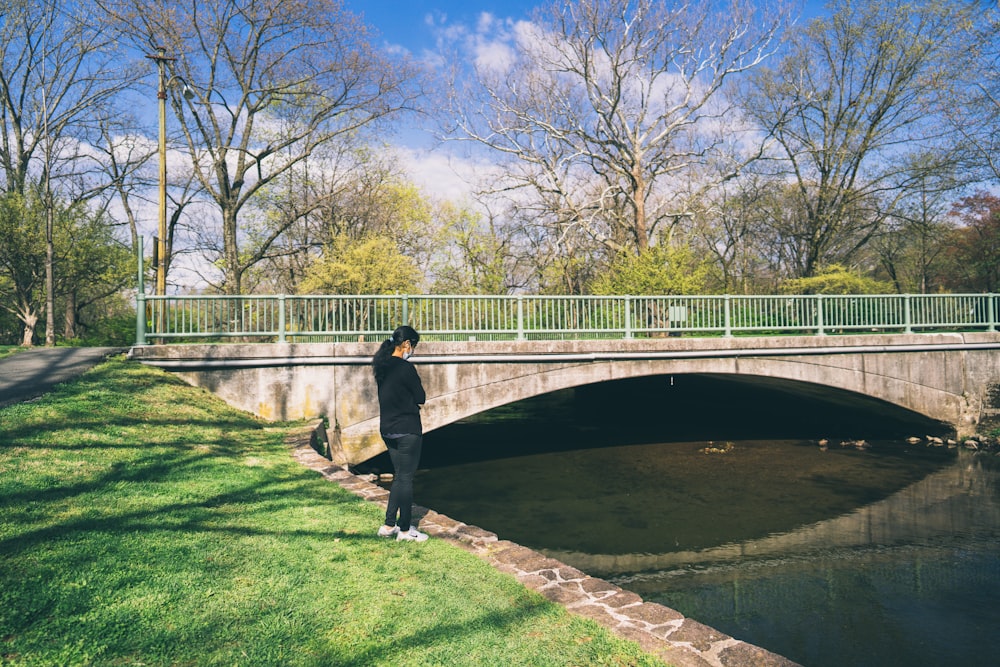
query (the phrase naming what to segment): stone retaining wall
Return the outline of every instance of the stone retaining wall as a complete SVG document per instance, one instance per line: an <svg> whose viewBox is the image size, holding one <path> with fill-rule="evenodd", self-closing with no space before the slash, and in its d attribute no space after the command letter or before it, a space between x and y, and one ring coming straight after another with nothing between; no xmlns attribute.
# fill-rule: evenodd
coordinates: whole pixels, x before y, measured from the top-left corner
<svg viewBox="0 0 1000 667"><path fill-rule="evenodd" d="M485 560L500 571L511 574L524 585L575 614L593 619L622 637L637 643L647 652L676 667L794 667L796 663L758 647L733 638L660 604L645 602L641 597L535 551L499 538L491 532L458 521L429 509L415 506L414 515L422 531L436 538L447 540ZM389 491L356 476L318 453L326 450L326 432L322 420L294 432L288 440L296 460L356 495L385 508Z"/></svg>

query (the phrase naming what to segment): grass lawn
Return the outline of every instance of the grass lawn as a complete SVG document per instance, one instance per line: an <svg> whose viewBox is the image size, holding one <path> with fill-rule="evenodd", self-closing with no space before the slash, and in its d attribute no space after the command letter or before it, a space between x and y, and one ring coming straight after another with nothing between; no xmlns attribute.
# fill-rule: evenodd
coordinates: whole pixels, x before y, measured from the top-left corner
<svg viewBox="0 0 1000 667"><path fill-rule="evenodd" d="M439 539L419 544L382 540L373 535L383 512L297 464L284 443L285 427L264 423L159 370L114 358L37 401L0 408L0 664L10 665L663 665L592 621L574 616L457 547Z"/></svg>

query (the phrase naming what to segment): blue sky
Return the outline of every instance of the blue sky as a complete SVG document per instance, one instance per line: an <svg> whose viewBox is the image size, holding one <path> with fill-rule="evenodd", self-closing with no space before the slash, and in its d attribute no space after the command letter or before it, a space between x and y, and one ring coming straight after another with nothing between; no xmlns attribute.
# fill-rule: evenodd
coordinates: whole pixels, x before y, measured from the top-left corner
<svg viewBox="0 0 1000 667"><path fill-rule="evenodd" d="M423 50L434 50L438 33L445 28L461 26L474 26L484 12L501 19L527 19L534 8L542 4L542 0L345 0L346 7L353 12L364 16L367 22L378 30L384 43L400 46L419 56ZM804 0L807 15L814 15L821 10L825 0Z"/></svg>
<svg viewBox="0 0 1000 667"><path fill-rule="evenodd" d="M529 19L534 9L547 0L343 0L348 11L358 14L379 33L375 43L390 49L403 49L413 57L434 67L445 64L441 54L461 43L463 49L478 49L473 57L493 58L502 53L502 49L490 49L509 37L509 29L516 22ZM400 127L391 141L399 151L399 158L418 185L436 193L452 197L469 190L462 174L470 173L470 165L457 157L452 150L456 145L438 143L421 123ZM805 2L807 17L822 10L825 0L788 0L793 3ZM776 0L755 0L773 6ZM492 16L492 21L484 21L483 16ZM444 41L449 48L442 50Z"/></svg>
<svg viewBox="0 0 1000 667"><path fill-rule="evenodd" d="M379 31L384 42L405 47L417 56L423 49L434 50L437 33L447 26L475 25L482 13L490 13L499 18L523 19L528 17L534 7L540 3L536 0L509 0L503 1L469 0L346 0L345 5L353 12L363 15L367 22Z"/></svg>

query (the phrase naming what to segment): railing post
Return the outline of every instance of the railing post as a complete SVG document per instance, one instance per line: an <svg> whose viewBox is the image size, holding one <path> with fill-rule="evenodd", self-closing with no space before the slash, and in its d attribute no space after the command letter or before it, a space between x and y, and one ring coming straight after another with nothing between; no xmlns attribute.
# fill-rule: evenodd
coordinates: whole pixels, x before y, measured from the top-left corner
<svg viewBox="0 0 1000 667"><path fill-rule="evenodd" d="M287 343L286 334L286 314L285 310L286 306L286 295L281 293L278 297L278 343Z"/></svg>
<svg viewBox="0 0 1000 667"><path fill-rule="evenodd" d="M401 300L401 325L409 325L409 295L402 295Z"/></svg>
<svg viewBox="0 0 1000 667"><path fill-rule="evenodd" d="M140 234L137 239L138 246L137 251L137 267L138 265L137 278L136 315L136 345L146 345L146 304L144 290L144 257L143 238Z"/></svg>
<svg viewBox="0 0 1000 667"><path fill-rule="evenodd" d="M825 303L822 295L816 295L817 305L817 335L822 336L826 335L825 328L825 319L824 315Z"/></svg>
<svg viewBox="0 0 1000 667"><path fill-rule="evenodd" d="M724 337L732 337L731 314L731 295L727 294L724 297Z"/></svg>
<svg viewBox="0 0 1000 667"><path fill-rule="evenodd" d="M625 330L624 337L627 341L633 338L632 321L632 299L631 295L626 295L624 298L624 306Z"/></svg>
<svg viewBox="0 0 1000 667"><path fill-rule="evenodd" d="M525 340L524 318L523 299L523 295L517 295L517 340Z"/></svg>
<svg viewBox="0 0 1000 667"><path fill-rule="evenodd" d="M988 331L991 332L996 332L996 321L995 302L997 295L992 293L987 293L987 303Z"/></svg>
<svg viewBox="0 0 1000 667"><path fill-rule="evenodd" d="M912 332L912 322L911 299L911 294L903 294L904 302L904 332L908 334Z"/></svg>

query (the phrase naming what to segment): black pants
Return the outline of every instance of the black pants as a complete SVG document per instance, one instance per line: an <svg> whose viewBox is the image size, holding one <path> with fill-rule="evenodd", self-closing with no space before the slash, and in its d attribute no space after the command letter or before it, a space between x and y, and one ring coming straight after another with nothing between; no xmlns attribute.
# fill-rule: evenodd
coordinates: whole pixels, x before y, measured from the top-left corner
<svg viewBox="0 0 1000 667"><path fill-rule="evenodd" d="M422 447L422 435L405 435L397 438L384 438L394 467L394 477L390 489L385 524L389 526L398 525L400 531L408 531L411 526L414 476L418 466Z"/></svg>

